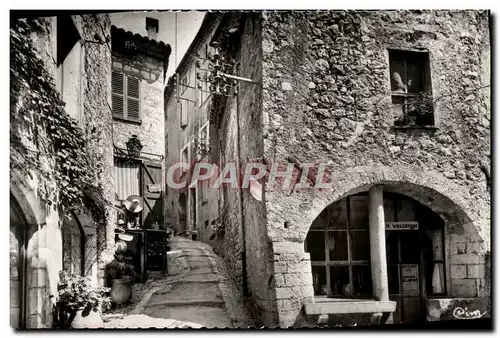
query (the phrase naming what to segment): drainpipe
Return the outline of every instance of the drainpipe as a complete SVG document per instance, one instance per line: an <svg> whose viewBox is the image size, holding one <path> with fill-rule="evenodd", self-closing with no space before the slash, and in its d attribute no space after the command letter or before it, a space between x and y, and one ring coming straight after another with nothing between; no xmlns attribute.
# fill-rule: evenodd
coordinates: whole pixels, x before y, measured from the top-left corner
<svg viewBox="0 0 500 338"><path fill-rule="evenodd" d="M248 291L247 274L246 249L246 239L245 222L243 214L244 209L243 202L243 194L240 188L239 193L240 200L239 203L240 208L239 212L240 216L241 231L243 240L242 241L242 280L243 295L248 297L249 293ZM241 157L240 136L240 129L239 125L240 121L240 112L239 114L240 107L239 92L236 96L236 140L237 150L236 162L237 169L238 167L241 173L240 159ZM240 63L239 61L235 63L234 69L238 69Z"/></svg>

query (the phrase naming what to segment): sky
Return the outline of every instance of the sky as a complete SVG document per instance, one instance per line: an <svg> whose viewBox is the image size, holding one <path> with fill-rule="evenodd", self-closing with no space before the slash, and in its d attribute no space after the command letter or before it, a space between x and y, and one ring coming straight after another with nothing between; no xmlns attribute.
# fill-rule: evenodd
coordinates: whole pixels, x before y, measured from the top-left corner
<svg viewBox="0 0 500 338"><path fill-rule="evenodd" d="M110 13L111 23L117 27L148 37L145 21L146 17L154 18L159 21L159 30L156 40L160 40L170 45L173 50L169 59L169 65L166 77L167 79L174 74L175 69L181 60L198 31L202 22L205 12L196 11L182 12L177 13L177 44L175 37L176 33L175 31L176 13L168 12L146 11L134 12Z"/></svg>

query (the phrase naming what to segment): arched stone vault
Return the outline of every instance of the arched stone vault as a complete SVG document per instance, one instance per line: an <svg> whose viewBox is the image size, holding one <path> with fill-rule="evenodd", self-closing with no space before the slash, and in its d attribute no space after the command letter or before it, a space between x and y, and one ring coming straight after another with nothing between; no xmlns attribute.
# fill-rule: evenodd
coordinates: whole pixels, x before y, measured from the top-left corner
<svg viewBox="0 0 500 338"><path fill-rule="evenodd" d="M287 196L280 193L266 192L267 201L269 212L269 237L273 242L288 241L303 243L314 219L329 205L347 196L368 190L375 185L383 184L385 190L402 194L414 199L426 206L438 214L445 220L447 227L458 234L466 230L478 234L489 248L489 204L475 199L469 198L470 194L465 187L453 183L437 172L381 166L377 167L369 166L359 166L331 175L332 188L319 190L315 189L302 190ZM282 226L285 221L289 221L293 225L287 229ZM273 200L279 198L279 207L275 206L276 202Z"/></svg>

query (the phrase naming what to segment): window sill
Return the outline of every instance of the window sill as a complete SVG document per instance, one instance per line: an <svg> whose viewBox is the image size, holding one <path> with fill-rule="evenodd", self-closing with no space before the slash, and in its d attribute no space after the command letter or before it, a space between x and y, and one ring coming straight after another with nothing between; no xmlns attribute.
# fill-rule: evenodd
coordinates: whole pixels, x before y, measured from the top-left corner
<svg viewBox="0 0 500 338"><path fill-rule="evenodd" d="M116 120L122 122L134 124L140 125L142 124L142 120L133 120L119 117L115 116L113 116L113 120Z"/></svg>
<svg viewBox="0 0 500 338"><path fill-rule="evenodd" d="M311 315L334 314L368 313L390 312L394 312L396 308L396 301L381 301L361 299L344 299L322 298L314 298L314 303L308 303L304 304L304 309L306 314Z"/></svg>
<svg viewBox="0 0 500 338"><path fill-rule="evenodd" d="M412 125L410 126L393 126L390 128L397 130L415 129L434 130L438 130L439 128L440 127L429 125L424 125L420 126L416 125Z"/></svg>

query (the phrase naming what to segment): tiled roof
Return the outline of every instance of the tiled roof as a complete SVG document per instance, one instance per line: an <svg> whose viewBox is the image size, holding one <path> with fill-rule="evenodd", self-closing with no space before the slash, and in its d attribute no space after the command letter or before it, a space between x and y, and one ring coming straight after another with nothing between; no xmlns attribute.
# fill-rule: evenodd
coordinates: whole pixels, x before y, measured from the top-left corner
<svg viewBox="0 0 500 338"><path fill-rule="evenodd" d="M168 44L166 44L162 41L157 41L149 38L117 27L113 25L111 28L112 41L113 51L120 52L124 48L125 42L129 41L134 43L134 45L140 53L159 58L164 58L169 56L171 52L171 46Z"/></svg>

